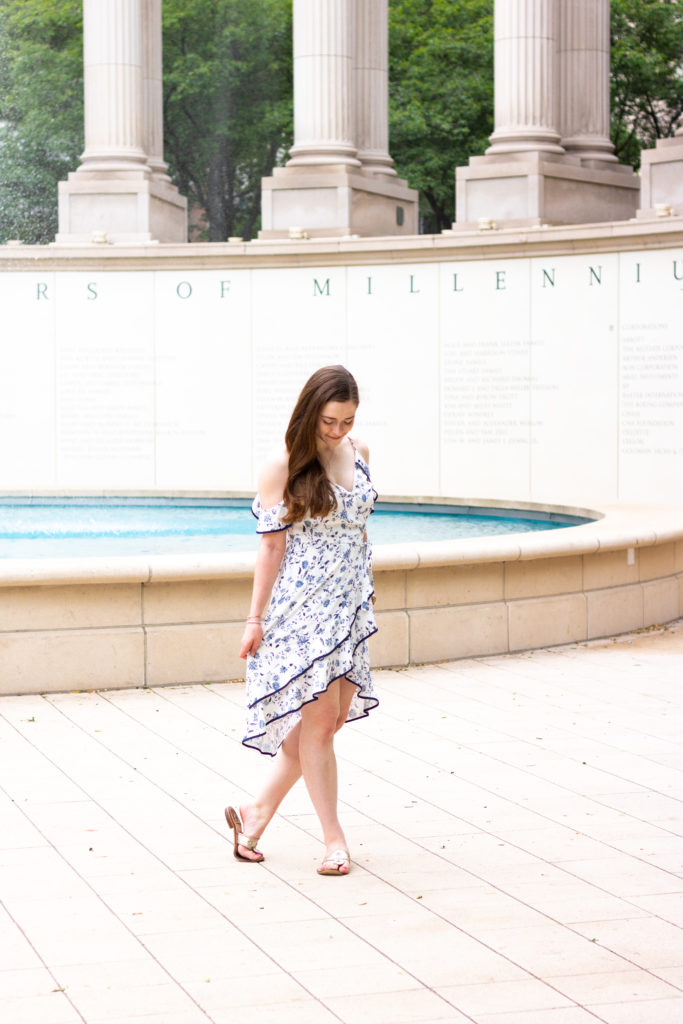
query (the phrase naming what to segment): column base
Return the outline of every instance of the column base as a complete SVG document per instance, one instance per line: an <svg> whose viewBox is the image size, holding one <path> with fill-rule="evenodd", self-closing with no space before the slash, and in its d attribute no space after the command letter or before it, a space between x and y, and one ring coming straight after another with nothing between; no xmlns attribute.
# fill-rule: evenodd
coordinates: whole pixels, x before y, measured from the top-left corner
<svg viewBox="0 0 683 1024"><path fill-rule="evenodd" d="M138 243L153 241L172 243L183 243L187 241L187 200L179 194L176 187L161 178L112 172L112 176L98 177L75 172L69 175L68 181L59 183L59 230L55 240L57 244L81 243L95 241Z"/></svg>
<svg viewBox="0 0 683 1024"><path fill-rule="evenodd" d="M260 239L279 239L291 237L321 237L414 235L418 233L418 192L408 187L406 182L389 172L385 175L339 165L311 167L291 166L274 169L272 177L262 178L262 229L259 233Z"/></svg>
<svg viewBox="0 0 683 1024"><path fill-rule="evenodd" d="M637 216L644 219L683 215L683 136L657 140L656 148L642 151L641 158L642 201Z"/></svg>
<svg viewBox="0 0 683 1024"><path fill-rule="evenodd" d="M604 167L587 166L577 157L522 153L503 157L488 156L471 158L469 166L456 169L456 220L452 230L475 230L483 226L516 227L586 223L631 219L635 216L639 201L640 181L631 168L623 165Z"/></svg>

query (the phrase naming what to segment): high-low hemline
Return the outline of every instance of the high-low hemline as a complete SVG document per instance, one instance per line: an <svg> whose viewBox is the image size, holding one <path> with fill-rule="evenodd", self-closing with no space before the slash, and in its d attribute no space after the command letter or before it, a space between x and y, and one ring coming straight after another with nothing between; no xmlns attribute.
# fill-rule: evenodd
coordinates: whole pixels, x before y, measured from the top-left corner
<svg viewBox="0 0 683 1024"><path fill-rule="evenodd" d="M323 688L314 692L308 699L303 701L299 706L288 709L268 722L268 727L276 722L286 720L289 716L294 715L300 718L301 709L308 704L312 703L328 690L331 685L339 679L344 678L359 689L355 696L358 701L362 701L366 705L360 711L352 716L350 711L346 721L348 723L369 717L369 712L379 705L379 699L373 694L363 694L363 686L350 675L353 665L349 669L329 680ZM265 749L254 741L268 735L268 728L256 734L245 736L241 743L246 747L257 750L261 753L270 756L276 756L279 746L273 750ZM354 654L360 644L365 643L378 631L376 624L370 633L357 643ZM291 683L287 683L280 689L285 689ZM297 722L293 722L291 728L295 726Z"/></svg>

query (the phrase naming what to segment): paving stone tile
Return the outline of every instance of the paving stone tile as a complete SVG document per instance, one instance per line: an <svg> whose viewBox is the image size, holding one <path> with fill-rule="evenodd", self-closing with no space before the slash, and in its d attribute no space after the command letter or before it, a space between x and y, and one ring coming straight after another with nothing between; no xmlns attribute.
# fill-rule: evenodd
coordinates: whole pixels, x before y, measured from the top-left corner
<svg viewBox="0 0 683 1024"><path fill-rule="evenodd" d="M573 1006L572 1000L545 983L534 978L522 979L524 980L490 982L476 985L468 984L450 987L437 988L437 992L465 1013L477 1018L482 1014L520 1011L547 1010Z"/></svg>
<svg viewBox="0 0 683 1024"><path fill-rule="evenodd" d="M579 1007L534 1010L526 1010L519 1012L488 1013L480 1014L476 1017L477 1024L596 1024L596 1014L587 1009ZM599 1021L604 1021L603 1017L598 1017Z"/></svg>
<svg viewBox="0 0 683 1024"><path fill-rule="evenodd" d="M638 917L634 919L585 922L574 925L574 929L585 935L605 949L609 949L627 958L637 965L646 968L683 966L683 929L665 921L649 918Z"/></svg>
<svg viewBox="0 0 683 1024"><path fill-rule="evenodd" d="M339 735L340 809L352 851L353 869L348 879L321 879L315 872L321 853L318 825L302 782L290 793L264 839L267 862L250 869L235 862L222 807L248 798L265 780L270 762L242 749L243 687L239 683L0 699L0 897L6 910L0 910L0 996L13 1024L223 1024L242 1017L265 1024L473 1021L480 1024L678 1024L683 1018L682 906L683 849L680 662L682 623L658 634L622 640L374 674L382 702L371 718Z"/></svg>
<svg viewBox="0 0 683 1024"><path fill-rule="evenodd" d="M394 992L338 997L327 997L326 1002L330 1008L342 1021L372 1024L385 1024L390 1021L394 1024L408 1024L412 1022L440 1022L451 1024L468 1024L469 1018L462 1014L445 999L437 993L422 988L402 991L399 997Z"/></svg>
<svg viewBox="0 0 683 1024"><path fill-rule="evenodd" d="M582 1005L619 1002L630 1003L635 1001L671 998L677 998L680 994L674 986L669 984L645 970L626 970L615 973L604 972L581 975L571 975L564 977L553 977L552 982L555 988Z"/></svg>
<svg viewBox="0 0 683 1024"><path fill-rule="evenodd" d="M55 992L46 995L19 997L8 997L3 999L2 1007L3 1019L14 1024L48 1024L82 1024L83 1018L77 1010L62 993Z"/></svg>
<svg viewBox="0 0 683 1024"><path fill-rule="evenodd" d="M679 1024L683 1017L683 997L677 998L661 999L650 1001L622 1002L611 1004L600 1004L593 1007L589 1005L586 1009L593 1010L607 1024L656 1024Z"/></svg>

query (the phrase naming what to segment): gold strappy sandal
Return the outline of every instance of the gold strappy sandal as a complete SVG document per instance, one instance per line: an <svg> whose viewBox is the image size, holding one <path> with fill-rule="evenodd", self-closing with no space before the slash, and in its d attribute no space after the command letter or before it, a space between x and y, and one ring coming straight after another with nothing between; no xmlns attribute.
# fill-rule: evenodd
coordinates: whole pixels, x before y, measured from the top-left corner
<svg viewBox="0 0 683 1024"><path fill-rule="evenodd" d="M230 806L225 809L225 815L228 826L233 829L234 847L234 858L242 862L253 863L261 863L264 859L263 854L256 850L258 840L247 836L242 833L242 825L238 812ZM246 857L239 852L238 847L242 846L259 854L256 858L252 858Z"/></svg>
<svg viewBox="0 0 683 1024"><path fill-rule="evenodd" d="M321 875L345 875L349 873L350 869L350 856L348 851L344 849L337 849L324 857L321 867L317 869L317 873ZM349 871L342 871L340 867L348 865ZM324 867L329 864L333 864L335 867Z"/></svg>

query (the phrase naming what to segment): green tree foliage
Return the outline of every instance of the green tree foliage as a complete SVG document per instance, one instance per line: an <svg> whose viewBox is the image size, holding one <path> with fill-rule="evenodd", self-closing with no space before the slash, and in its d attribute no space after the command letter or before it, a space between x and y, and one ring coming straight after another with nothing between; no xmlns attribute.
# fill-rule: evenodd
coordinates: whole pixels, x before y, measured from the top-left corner
<svg viewBox="0 0 683 1024"><path fill-rule="evenodd" d="M430 233L450 226L454 219L454 168L468 163L469 156L483 153L493 128L493 0L390 0L390 150L400 175L420 191L420 212L423 229Z"/></svg>
<svg viewBox="0 0 683 1024"><path fill-rule="evenodd" d="M76 167L83 144L82 60L81 0L0 0L0 241L16 237L32 244L53 241L57 228L57 183Z"/></svg>
<svg viewBox="0 0 683 1024"><path fill-rule="evenodd" d="M291 74L291 0L163 0L165 157L174 181L195 210L206 213L194 236L218 241L235 234L253 238L260 224L260 178L285 159L292 133ZM421 192L421 229L434 232L449 226L454 217L454 169L485 150L493 124L493 0L390 0L390 148L398 173ZM0 241L15 237L31 242L52 241L57 229L57 182L76 169L83 144L81 0L0 0ZM640 149L673 132L683 109L683 3L678 0L612 0L612 135L621 161L639 164Z"/></svg>
<svg viewBox="0 0 683 1024"><path fill-rule="evenodd" d="M672 135L683 112L683 5L676 0L611 0L612 138L620 161L639 167L641 149L653 147L657 139Z"/></svg>
<svg viewBox="0 0 683 1024"><path fill-rule="evenodd" d="M291 135L292 103L291 64L291 0L164 0L164 113L165 155L173 179L194 209L204 210L203 227L194 236L219 241L233 235L253 236L260 224L260 179L284 158ZM0 0L0 241L16 237L28 242L51 242L57 230L57 183L76 169L83 146L82 0Z"/></svg>
<svg viewBox="0 0 683 1024"><path fill-rule="evenodd" d="M203 235L214 242L236 234L250 239L259 227L261 179L284 159L292 130L291 29L291 0L164 0L164 132L166 157L179 190L205 212L207 224Z"/></svg>

